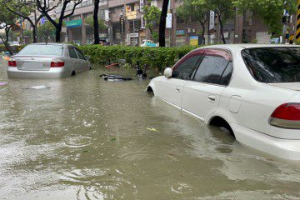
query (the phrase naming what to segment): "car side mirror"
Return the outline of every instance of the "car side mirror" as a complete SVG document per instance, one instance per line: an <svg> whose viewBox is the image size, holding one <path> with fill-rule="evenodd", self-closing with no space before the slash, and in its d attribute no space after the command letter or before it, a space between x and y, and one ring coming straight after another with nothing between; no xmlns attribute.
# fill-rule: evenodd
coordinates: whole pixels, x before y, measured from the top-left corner
<svg viewBox="0 0 300 200"><path fill-rule="evenodd" d="M167 78L171 78L173 73L173 72L172 68L169 68L169 67L165 69L164 72L164 76Z"/></svg>
<svg viewBox="0 0 300 200"><path fill-rule="evenodd" d="M89 61L90 60L90 56L85 56L85 59Z"/></svg>

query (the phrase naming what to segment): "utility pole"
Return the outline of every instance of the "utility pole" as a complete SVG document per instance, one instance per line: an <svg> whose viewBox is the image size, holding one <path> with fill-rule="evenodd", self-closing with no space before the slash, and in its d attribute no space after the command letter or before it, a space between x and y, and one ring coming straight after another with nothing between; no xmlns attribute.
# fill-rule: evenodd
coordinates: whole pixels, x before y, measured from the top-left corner
<svg viewBox="0 0 300 200"><path fill-rule="evenodd" d="M297 22L296 25L297 23L296 34L296 41L299 42L300 42L300 0L298 0L297 3L298 7L297 12L297 16L296 20L297 18Z"/></svg>

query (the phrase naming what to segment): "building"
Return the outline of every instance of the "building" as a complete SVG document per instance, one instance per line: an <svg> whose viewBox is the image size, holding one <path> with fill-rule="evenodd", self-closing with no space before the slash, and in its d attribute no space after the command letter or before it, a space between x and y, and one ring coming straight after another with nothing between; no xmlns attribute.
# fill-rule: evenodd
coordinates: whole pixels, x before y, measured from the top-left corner
<svg viewBox="0 0 300 200"><path fill-rule="evenodd" d="M119 44L135 46L139 46L144 39L150 39L150 34L149 30L145 29L145 22L143 19L143 6L149 0L100 0L99 7L99 15L105 22L107 29L100 31L99 35L101 40L105 41L111 44ZM261 20L257 18L249 12L245 12L243 16L236 13L235 17L231 19L227 19L224 25L224 36L227 43L240 43L245 42L250 43L254 42L263 43L269 43L270 37L267 27L262 24ZM170 0L168 11L168 25L166 29L166 46L196 45L201 43L202 38L198 36L202 29L198 22L192 16L185 20L180 19L176 14L176 10L180 5L181 0ZM94 42L93 27L84 22L86 18L93 15L94 5L93 0L84 0L81 4L76 7L74 14L66 19L66 25L62 32L62 41L80 44L90 44ZM217 20L214 22L206 24L205 40L206 44L212 44L221 43L220 28ZM59 17L61 11L61 7L57 7L51 14L54 19ZM149 4L162 8L162 0L152 0ZM72 11L73 5L69 4L66 9L66 15ZM209 26L213 26L213 30L207 31ZM52 2L52 7L57 0Z"/></svg>

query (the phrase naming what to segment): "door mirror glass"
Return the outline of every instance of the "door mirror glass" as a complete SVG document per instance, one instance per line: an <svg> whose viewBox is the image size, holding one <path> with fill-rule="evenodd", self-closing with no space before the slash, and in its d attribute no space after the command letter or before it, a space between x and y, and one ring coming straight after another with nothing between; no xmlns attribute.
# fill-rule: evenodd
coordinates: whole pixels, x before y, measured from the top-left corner
<svg viewBox="0 0 300 200"><path fill-rule="evenodd" d="M173 72L172 68L166 68L164 71L164 75L167 79L168 78L172 77Z"/></svg>

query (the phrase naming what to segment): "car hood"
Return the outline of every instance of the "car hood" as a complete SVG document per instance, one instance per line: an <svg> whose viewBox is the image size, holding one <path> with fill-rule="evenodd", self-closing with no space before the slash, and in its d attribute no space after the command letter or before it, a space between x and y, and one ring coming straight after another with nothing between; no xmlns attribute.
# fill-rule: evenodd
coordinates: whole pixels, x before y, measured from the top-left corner
<svg viewBox="0 0 300 200"><path fill-rule="evenodd" d="M269 85L282 88L289 89L297 91L300 91L300 82L297 82L293 83L269 83Z"/></svg>

